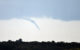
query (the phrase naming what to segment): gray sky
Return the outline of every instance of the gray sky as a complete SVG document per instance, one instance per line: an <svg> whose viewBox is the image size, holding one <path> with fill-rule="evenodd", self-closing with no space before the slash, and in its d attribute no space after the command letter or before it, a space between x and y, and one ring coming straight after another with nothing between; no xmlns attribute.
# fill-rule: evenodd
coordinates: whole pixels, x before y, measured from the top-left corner
<svg viewBox="0 0 80 50"><path fill-rule="evenodd" d="M80 20L80 0L0 0L0 19L6 19L15 18L13 17L18 18L23 18L23 16L29 16L27 17L34 16L38 17L45 16L50 16L50 17L59 19L64 20Z"/></svg>
<svg viewBox="0 0 80 50"><path fill-rule="evenodd" d="M21 38L25 41L35 41L33 40L40 41L49 41L53 40L58 41L75 41L80 42L79 38L80 38L79 34L80 36L80 0L0 0L0 41L11 40L9 39L14 40Z"/></svg>

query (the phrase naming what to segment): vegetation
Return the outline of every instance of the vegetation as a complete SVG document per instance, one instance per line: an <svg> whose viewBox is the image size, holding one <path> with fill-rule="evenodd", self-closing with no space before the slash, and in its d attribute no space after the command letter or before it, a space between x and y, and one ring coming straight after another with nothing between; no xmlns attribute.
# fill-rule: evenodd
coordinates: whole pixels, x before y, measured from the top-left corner
<svg viewBox="0 0 80 50"><path fill-rule="evenodd" d="M46 42L36 42L38 41L30 42L23 42L22 39L18 39L20 40L12 41L10 40L6 42L4 41L5 42L0 42L0 50L80 50L80 43L73 42L69 43L59 42L53 42L55 41L49 42L50 41Z"/></svg>

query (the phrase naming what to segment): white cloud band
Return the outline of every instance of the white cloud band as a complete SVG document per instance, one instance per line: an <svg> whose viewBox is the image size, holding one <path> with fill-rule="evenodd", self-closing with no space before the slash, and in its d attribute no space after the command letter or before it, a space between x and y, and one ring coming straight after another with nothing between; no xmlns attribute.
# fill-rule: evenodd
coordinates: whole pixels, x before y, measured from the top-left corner
<svg viewBox="0 0 80 50"><path fill-rule="evenodd" d="M9 40L10 39L15 40L19 38L21 38L25 41L28 41L26 40L31 41L35 41L33 40L42 41L49 41L53 40L58 41L80 41L79 38L80 38L79 34L80 36L80 21L64 21L48 18L32 18L37 24L40 28L40 30L36 29L35 25L30 22L30 21L22 19L18 19L4 20L0 20L0 40Z"/></svg>

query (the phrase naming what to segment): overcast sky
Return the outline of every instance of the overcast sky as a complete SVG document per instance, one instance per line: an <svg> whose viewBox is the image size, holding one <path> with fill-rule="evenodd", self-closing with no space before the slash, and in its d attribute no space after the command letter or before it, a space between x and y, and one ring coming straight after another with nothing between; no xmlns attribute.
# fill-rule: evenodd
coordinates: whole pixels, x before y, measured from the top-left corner
<svg viewBox="0 0 80 50"><path fill-rule="evenodd" d="M33 40L40 41L46 41L50 40L49 41L53 40L58 41L76 41L80 42L79 40L80 36L79 38L80 32L80 0L0 0L0 41L9 40L9 39L14 40L21 38L25 41L35 41Z"/></svg>

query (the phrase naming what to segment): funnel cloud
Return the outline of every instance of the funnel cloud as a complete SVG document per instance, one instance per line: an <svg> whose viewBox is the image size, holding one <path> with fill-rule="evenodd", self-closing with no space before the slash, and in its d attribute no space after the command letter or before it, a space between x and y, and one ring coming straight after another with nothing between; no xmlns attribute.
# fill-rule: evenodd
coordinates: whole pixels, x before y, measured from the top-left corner
<svg viewBox="0 0 80 50"><path fill-rule="evenodd" d="M24 19L29 21L35 25L38 30L40 30L40 29L36 22L30 18L28 17L24 17Z"/></svg>

